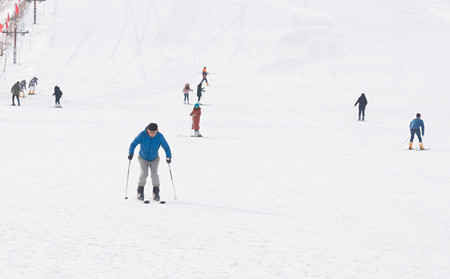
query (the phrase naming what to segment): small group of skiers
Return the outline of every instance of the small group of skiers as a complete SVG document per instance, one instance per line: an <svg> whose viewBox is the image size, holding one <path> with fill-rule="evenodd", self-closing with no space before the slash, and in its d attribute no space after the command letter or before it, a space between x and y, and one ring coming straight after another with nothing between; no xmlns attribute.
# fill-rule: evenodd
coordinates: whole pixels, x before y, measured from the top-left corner
<svg viewBox="0 0 450 279"><path fill-rule="evenodd" d="M200 127L199 125L200 121L201 110L200 105L201 105L200 101L205 90L203 87L203 81L205 81L207 86L209 86L209 84L207 78L208 72L206 71L206 67L204 67L202 71L202 78L201 82L197 85L197 102L196 102L192 111L190 115L192 118L192 128L194 131L193 137L202 137L202 136L199 131ZM186 83L182 91L184 95L184 104L190 104L189 101L189 93L193 91L190 87L190 83Z"/></svg>
<svg viewBox="0 0 450 279"><path fill-rule="evenodd" d="M34 77L30 80L29 85L29 91L28 95L36 95L35 90L38 83L38 78L36 77ZM18 82L22 93L22 95L19 94L20 99L21 98L25 98L26 96L24 92L27 88L27 84L26 80L21 80L23 81Z"/></svg>
<svg viewBox="0 0 450 279"><path fill-rule="evenodd" d="M409 144L409 150L413 150L413 141L416 134L419 141L419 150L425 150L424 146L423 145L421 134L424 136L424 123L422 119L421 118L421 114L417 112L416 117L416 118L411 121L409 126L410 130L410 135L411 133ZM360 97L359 97L354 105L355 106L359 103L358 121L365 121L365 109L368 103L367 99L364 93L362 93Z"/></svg>
<svg viewBox="0 0 450 279"><path fill-rule="evenodd" d="M206 71L206 67L204 67L202 71L202 78L201 82L197 85L197 103L200 103L200 101L202 97L203 94L201 93L205 92L203 85L203 81L205 81L207 86L209 86L209 84L207 78L208 72ZM184 89L183 87L182 91L184 95L184 104L189 104L189 93L193 91L190 87L190 83L186 83Z"/></svg>
<svg viewBox="0 0 450 279"><path fill-rule="evenodd" d="M184 94L184 104L190 104L189 101L189 93L193 91L190 87L190 84L188 83L186 83L185 86L182 91ZM202 95L202 91L203 93L205 91L200 82L197 87L197 103L199 103L201 99Z"/></svg>
<svg viewBox="0 0 450 279"><path fill-rule="evenodd" d="M27 81L23 80L21 82L17 81L12 87L11 89L12 97L12 102L11 106L16 106L15 101L16 99L19 107L20 106L20 102L19 97L25 98L25 95L24 90L26 90L26 82ZM63 94L59 87L55 85L53 96L55 96L55 108L62 108L61 103L60 105L60 100ZM37 77L33 77L30 82L29 85L29 91L28 95L36 95L35 91L38 80L38 78ZM22 93L22 97L21 95L20 93Z"/></svg>
<svg viewBox="0 0 450 279"><path fill-rule="evenodd" d="M20 106L20 102L19 98L25 98L26 96L24 92L26 89L26 84L27 84L26 80L22 80L22 81L14 83L11 89L12 97L12 102L11 106L15 106L15 99L17 99L18 106ZM38 79L37 77L33 77L30 81L29 86L29 91L28 95L36 95L35 90L37 83Z"/></svg>

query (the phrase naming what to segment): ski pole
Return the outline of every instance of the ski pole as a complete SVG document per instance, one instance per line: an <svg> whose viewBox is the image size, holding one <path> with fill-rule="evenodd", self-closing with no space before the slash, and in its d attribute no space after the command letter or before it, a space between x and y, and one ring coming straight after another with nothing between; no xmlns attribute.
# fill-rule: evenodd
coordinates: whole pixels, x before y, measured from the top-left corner
<svg viewBox="0 0 450 279"><path fill-rule="evenodd" d="M398 149L409 139L410 139L409 135L402 143L398 148Z"/></svg>
<svg viewBox="0 0 450 279"><path fill-rule="evenodd" d="M177 199L174 185L173 178L170 166L170 164L168 163L170 175L172 183L174 193L174 197L175 201Z"/></svg>
<svg viewBox="0 0 450 279"><path fill-rule="evenodd" d="M129 160L128 170L127 174L126 187L125 195L125 199L128 199L127 193L128 185L129 176L130 170L131 160Z"/></svg>
<svg viewBox="0 0 450 279"><path fill-rule="evenodd" d="M66 101L64 97L61 96L61 97L68 106L70 107L70 104Z"/></svg>

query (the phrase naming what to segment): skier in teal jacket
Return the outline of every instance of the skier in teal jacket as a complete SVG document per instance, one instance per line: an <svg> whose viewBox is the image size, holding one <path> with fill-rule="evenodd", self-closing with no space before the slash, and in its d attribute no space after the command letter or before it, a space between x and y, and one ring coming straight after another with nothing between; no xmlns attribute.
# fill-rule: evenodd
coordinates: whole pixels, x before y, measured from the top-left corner
<svg viewBox="0 0 450 279"><path fill-rule="evenodd" d="M148 170L150 167L153 190L153 199L157 201L160 199L159 192L160 180L159 182L158 168L160 159L158 153L160 146L162 146L165 151L166 157L166 162L170 165L172 156L170 148L164 137L158 130L158 125L155 123L150 123L133 141L130 145L128 159L132 160L135 148L140 144L140 148L138 160L140 164L141 171L139 179L137 193L138 191L138 199L144 200L144 188L148 175Z"/></svg>
<svg viewBox="0 0 450 279"><path fill-rule="evenodd" d="M424 136L424 123L422 119L421 121L421 115L422 114L418 113L416 114L416 118L411 121L410 126L410 130L411 136L409 145L409 149L413 149L413 146L412 146L414 138L414 136L416 133L419 140L420 149L422 150L424 149L422 141L422 138L420 134L422 133L422 136ZM420 130L421 128L421 132Z"/></svg>

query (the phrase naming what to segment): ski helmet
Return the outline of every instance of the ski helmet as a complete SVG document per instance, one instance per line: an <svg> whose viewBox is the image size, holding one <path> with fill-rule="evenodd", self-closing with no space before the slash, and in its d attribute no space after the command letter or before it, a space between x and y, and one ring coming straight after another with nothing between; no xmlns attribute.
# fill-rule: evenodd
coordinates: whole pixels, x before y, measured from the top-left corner
<svg viewBox="0 0 450 279"><path fill-rule="evenodd" d="M199 108L199 104L197 102L194 106L194 108Z"/></svg>

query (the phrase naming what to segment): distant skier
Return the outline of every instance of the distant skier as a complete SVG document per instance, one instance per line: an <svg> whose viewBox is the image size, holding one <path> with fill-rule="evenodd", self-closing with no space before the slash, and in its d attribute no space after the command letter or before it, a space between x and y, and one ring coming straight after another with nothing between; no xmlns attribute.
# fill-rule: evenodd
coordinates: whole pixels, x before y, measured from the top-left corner
<svg viewBox="0 0 450 279"><path fill-rule="evenodd" d="M192 128L195 131L193 137L201 137L203 136L199 133L200 125L199 127L201 112L200 104L196 103L191 113L190 112L190 116L192 116Z"/></svg>
<svg viewBox="0 0 450 279"><path fill-rule="evenodd" d="M188 83L186 83L184 89L182 90L184 94L184 104L189 104L189 93L193 91L194 90L190 89L190 84Z"/></svg>
<svg viewBox="0 0 450 279"><path fill-rule="evenodd" d="M36 77L34 77L30 80L29 85L29 93L27 94L31 95L35 95L35 90L36 86L38 83L38 78Z"/></svg>
<svg viewBox="0 0 450 279"><path fill-rule="evenodd" d="M356 102L354 106L356 106L359 102L359 109L358 120L361 121L361 114L362 116L362 121L366 120L365 119L365 108L368 103L368 102L364 93L363 92Z"/></svg>
<svg viewBox="0 0 450 279"><path fill-rule="evenodd" d="M206 80L206 85L209 86L209 84L207 78L208 73L206 69L206 66L205 66L202 71L202 75L203 79L201 81L202 84L204 80L205 82Z"/></svg>
<svg viewBox="0 0 450 279"><path fill-rule="evenodd" d="M202 96L202 92L205 92L204 88L202 88L202 83L199 83L197 87L197 93L198 101L196 102L200 102Z"/></svg>
<svg viewBox="0 0 450 279"><path fill-rule="evenodd" d="M22 80L20 83L20 84L22 91L26 90L26 84L27 84L26 80ZM26 97L24 93L22 94L22 98L25 98Z"/></svg>
<svg viewBox="0 0 450 279"><path fill-rule="evenodd" d="M18 104L18 106L20 106L19 95L20 97L20 92L22 92L22 90L20 86L20 82L18 81L12 86L11 90L12 96L12 102L11 106L15 106L15 100L14 100L16 97Z"/></svg>
<svg viewBox="0 0 450 279"><path fill-rule="evenodd" d="M412 148L413 150L413 144L414 136L416 133L419 140L419 145L421 150L425 150L424 149L422 141L422 138L420 134L421 133L423 137L424 135L424 123L422 119L421 121L421 115L422 114L418 113L416 114L416 118L411 121L410 126L410 130L411 136L409 146L410 151ZM421 127L421 132L420 130Z"/></svg>
<svg viewBox="0 0 450 279"><path fill-rule="evenodd" d="M55 96L55 108L62 108L62 106L60 104L60 100L63 94L59 87L57 86L55 86L54 90L54 94L51 94Z"/></svg>
<svg viewBox="0 0 450 279"><path fill-rule="evenodd" d="M169 145L162 134L158 130L158 125L155 123L150 123L133 141L130 145L128 159L132 160L135 148L140 144L140 149L138 159L140 165L141 171L138 184L137 192L139 200L144 200L144 188L148 175L148 170L150 167L153 190L153 200L160 201L159 189L160 183L158 172L158 168L160 159L158 152L161 145L165 151L166 157L166 162L170 165L172 154Z"/></svg>

